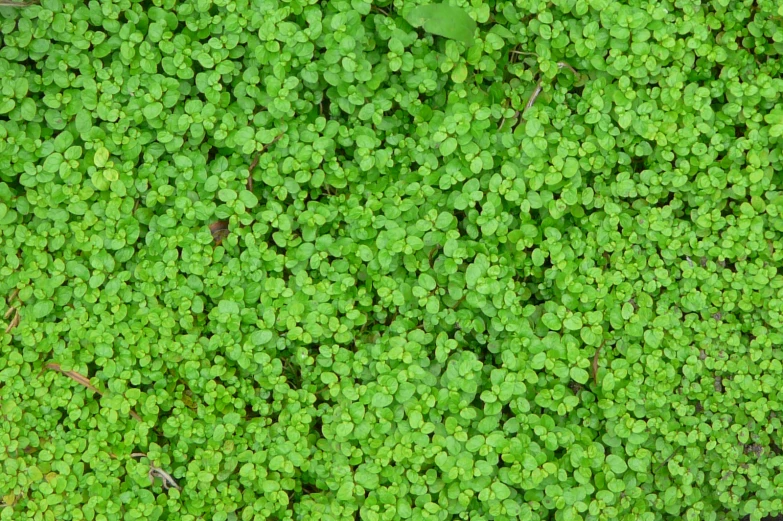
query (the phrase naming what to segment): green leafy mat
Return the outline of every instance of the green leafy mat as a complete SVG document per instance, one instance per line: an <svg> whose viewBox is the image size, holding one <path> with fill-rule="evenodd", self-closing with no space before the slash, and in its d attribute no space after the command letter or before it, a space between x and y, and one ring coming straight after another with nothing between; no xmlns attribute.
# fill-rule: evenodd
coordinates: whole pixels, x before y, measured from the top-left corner
<svg viewBox="0 0 783 521"><path fill-rule="evenodd" d="M774 0L474 0L449 3L273 0L46 0L30 5L4 0L0 4L0 492L0 521L35 520L567 521L756 520L783 512L783 276L779 271L783 257L783 8Z"/></svg>

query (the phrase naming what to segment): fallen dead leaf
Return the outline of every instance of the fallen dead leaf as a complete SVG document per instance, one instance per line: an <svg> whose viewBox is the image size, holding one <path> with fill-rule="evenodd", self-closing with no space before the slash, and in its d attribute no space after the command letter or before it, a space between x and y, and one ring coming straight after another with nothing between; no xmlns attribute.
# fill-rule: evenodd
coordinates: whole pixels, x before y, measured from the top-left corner
<svg viewBox="0 0 783 521"><path fill-rule="evenodd" d="M229 235L228 221L222 220L221 221L217 221L209 225L209 228L216 245L220 245L223 239Z"/></svg>

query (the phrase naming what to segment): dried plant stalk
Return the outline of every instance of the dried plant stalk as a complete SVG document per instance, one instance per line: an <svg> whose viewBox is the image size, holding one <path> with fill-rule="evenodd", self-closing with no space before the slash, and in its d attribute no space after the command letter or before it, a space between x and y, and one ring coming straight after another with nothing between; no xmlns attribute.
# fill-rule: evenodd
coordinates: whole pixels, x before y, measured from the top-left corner
<svg viewBox="0 0 783 521"><path fill-rule="evenodd" d="M605 343L605 339L596 351L592 362L593 376L596 386L598 385L598 374L597 376L599 358L601 351Z"/></svg>
<svg viewBox="0 0 783 521"><path fill-rule="evenodd" d="M171 475L162 469L152 465L148 474L151 483L153 483L156 477L161 479L165 489L174 488L181 491L181 488ZM133 458L147 457L145 453L135 452L130 455Z"/></svg>
<svg viewBox="0 0 783 521"><path fill-rule="evenodd" d="M525 112L532 107L536 99L542 91L542 80L539 80L533 93L527 103L523 112ZM580 75L576 69L570 65L564 62L557 62L558 69L568 68L579 79Z"/></svg>
<svg viewBox="0 0 783 521"><path fill-rule="evenodd" d="M105 394L91 384L88 378L75 371L64 371L58 363L47 363L46 368L59 372L75 381L90 390L102 396ZM140 422L142 421L141 417L133 410L131 409L129 414L136 420Z"/></svg>
<svg viewBox="0 0 783 521"><path fill-rule="evenodd" d="M181 488L171 475L170 475L165 471L161 469L154 466L151 466L149 473L151 483L154 482L154 478L157 477L161 479L163 483L164 489L174 488L181 491Z"/></svg>
<svg viewBox="0 0 783 521"><path fill-rule="evenodd" d="M538 96L542 90L542 82L543 81L539 80L533 93L529 99L525 107L524 111L526 111L531 108L535 101Z"/></svg>
<svg viewBox="0 0 783 521"><path fill-rule="evenodd" d="M12 320L6 328L4 333L9 333L12 329L18 325L20 321L20 316L19 311L15 308L10 308L12 309L16 312L13 319Z"/></svg>
<svg viewBox="0 0 783 521"><path fill-rule="evenodd" d="M19 311L16 306L11 305L12 301L19 295L19 289L15 288L8 297L7 300L9 307L4 315L4 319L7 319L13 315L13 318L6 328L4 333L9 333L12 329L18 325L20 320L20 316Z"/></svg>
<svg viewBox="0 0 783 521"><path fill-rule="evenodd" d="M64 371L59 364L55 363L47 363L46 366L48 369L53 370L59 372L72 379L78 383L92 391L93 391L102 396L104 394L90 383L89 379L77 372L73 371Z"/></svg>
<svg viewBox="0 0 783 521"><path fill-rule="evenodd" d="M571 71L572 71L575 76L580 77L580 75L576 69L570 65L564 62L558 62L557 65L559 69L566 68L567 68Z"/></svg>

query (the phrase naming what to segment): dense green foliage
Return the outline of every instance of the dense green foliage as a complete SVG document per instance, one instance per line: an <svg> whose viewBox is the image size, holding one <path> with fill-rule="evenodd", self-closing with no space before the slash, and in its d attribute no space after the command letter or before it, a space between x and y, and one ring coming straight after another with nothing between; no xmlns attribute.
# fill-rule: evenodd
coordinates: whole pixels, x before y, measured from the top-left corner
<svg viewBox="0 0 783 521"><path fill-rule="evenodd" d="M476 520L619 521L757 519L783 510L783 276L778 269L783 258L783 10L776 0L455 0L443 13L411 0L372 4L365 0L42 0L40 5L0 8L0 317L0 520Z"/></svg>

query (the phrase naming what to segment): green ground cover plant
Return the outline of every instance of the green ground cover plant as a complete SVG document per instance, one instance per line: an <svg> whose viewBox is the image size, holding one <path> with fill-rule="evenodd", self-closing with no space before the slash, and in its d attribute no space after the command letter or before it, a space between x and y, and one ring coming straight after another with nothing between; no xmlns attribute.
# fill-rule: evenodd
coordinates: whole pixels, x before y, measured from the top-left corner
<svg viewBox="0 0 783 521"><path fill-rule="evenodd" d="M44 0L22 4L0 4L0 389L0 520L563 521L754 520L783 512L783 190L783 8L774 0L453 0L445 5L416 0Z"/></svg>

